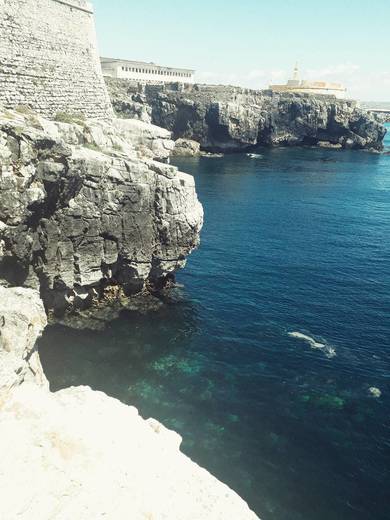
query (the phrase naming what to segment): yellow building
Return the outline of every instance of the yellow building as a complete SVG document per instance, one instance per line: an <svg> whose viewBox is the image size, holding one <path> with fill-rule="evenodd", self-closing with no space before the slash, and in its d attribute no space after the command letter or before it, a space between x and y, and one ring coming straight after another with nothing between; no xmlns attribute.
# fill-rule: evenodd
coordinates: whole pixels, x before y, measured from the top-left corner
<svg viewBox="0 0 390 520"><path fill-rule="evenodd" d="M270 89L275 92L289 92L306 93L316 95L332 95L340 99L344 99L346 96L346 88L341 83L337 83L322 81L317 81L301 80L299 74L298 66L296 65L294 69L293 78L288 80L286 84L280 85L270 85Z"/></svg>

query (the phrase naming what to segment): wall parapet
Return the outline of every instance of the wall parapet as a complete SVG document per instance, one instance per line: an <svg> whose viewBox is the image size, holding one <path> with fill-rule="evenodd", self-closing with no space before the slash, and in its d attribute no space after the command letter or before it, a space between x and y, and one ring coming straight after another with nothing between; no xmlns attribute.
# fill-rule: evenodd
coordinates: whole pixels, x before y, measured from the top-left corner
<svg viewBox="0 0 390 520"><path fill-rule="evenodd" d="M0 104L11 109L23 104L46 117L51 118L62 112L80 114L90 118L107 119L113 117L113 111L101 70L92 4L87 0L0 0Z"/></svg>
<svg viewBox="0 0 390 520"><path fill-rule="evenodd" d="M94 14L94 10L91 2L84 0L51 0L53 1L70 7L90 14Z"/></svg>

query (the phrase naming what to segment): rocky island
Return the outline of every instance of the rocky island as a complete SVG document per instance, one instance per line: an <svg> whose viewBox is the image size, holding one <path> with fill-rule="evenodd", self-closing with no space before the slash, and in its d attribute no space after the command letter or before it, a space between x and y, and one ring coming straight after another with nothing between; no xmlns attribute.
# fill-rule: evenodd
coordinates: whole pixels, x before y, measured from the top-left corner
<svg viewBox="0 0 390 520"><path fill-rule="evenodd" d="M141 88L126 80L105 78L115 112L121 117L129 117L151 122L171 131L175 140L181 139L179 146L183 147L183 139L197 142L205 152L233 152L252 151L260 146L281 146L314 145L352 149L382 150L385 131L382 124L366 111L358 107L356 101L336 99L332 96L313 96L308 94L271 92L270 90L258 91L236 87L201 85L147 85ZM190 154L193 147L187 144L185 153Z"/></svg>

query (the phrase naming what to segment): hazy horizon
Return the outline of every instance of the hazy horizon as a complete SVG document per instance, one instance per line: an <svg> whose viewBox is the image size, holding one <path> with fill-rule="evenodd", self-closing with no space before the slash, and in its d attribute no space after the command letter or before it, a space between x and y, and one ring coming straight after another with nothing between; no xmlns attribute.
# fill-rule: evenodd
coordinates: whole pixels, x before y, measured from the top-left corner
<svg viewBox="0 0 390 520"><path fill-rule="evenodd" d="M314 5L310 0L300 0L299 5L293 0L280 0L272 5L262 0L248 0L238 8L236 2L217 0L211 2L190 0L184 3L173 0L166 4L154 0L144 3L117 0L113 3L102 0L94 0L100 53L104 56L153 62L165 65L196 69L196 82L230 84L253 88L267 88L270 83L283 83L290 77L295 63L299 64L302 79L313 79L343 82L349 91L347 96L366 101L390 102L390 54L385 52L390 16L390 2L386 0L374 0L369 3L357 0L352 4L346 0L330 0L324 5Z"/></svg>

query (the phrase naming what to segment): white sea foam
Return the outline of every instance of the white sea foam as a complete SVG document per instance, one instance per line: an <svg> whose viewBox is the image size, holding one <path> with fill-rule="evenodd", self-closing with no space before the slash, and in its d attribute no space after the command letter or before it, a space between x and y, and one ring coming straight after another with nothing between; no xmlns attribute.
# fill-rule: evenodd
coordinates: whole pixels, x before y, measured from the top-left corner
<svg viewBox="0 0 390 520"><path fill-rule="evenodd" d="M309 344L312 349L319 349L325 351L326 356L330 358L336 356L336 350L331 346L326 343L321 343L317 341L312 337L297 331L293 331L288 333L289 336L304 341Z"/></svg>

